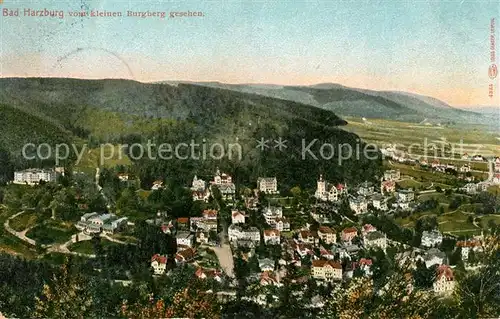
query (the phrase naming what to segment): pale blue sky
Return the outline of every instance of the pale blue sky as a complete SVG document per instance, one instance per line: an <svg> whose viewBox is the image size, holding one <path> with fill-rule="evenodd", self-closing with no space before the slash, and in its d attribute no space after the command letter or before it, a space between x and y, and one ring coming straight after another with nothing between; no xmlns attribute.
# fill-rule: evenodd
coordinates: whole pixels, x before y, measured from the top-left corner
<svg viewBox="0 0 500 319"><path fill-rule="evenodd" d="M402 90L434 96L452 104L484 105L499 104L488 97L488 68L490 64L490 20L495 17L498 38L499 1L274 1L111 1L26 1L4 0L1 8L20 9L20 17L1 17L1 39L0 66L2 76L64 76L90 78L120 77L146 81L173 80L218 81L236 83L258 82L284 84L310 84L322 82L335 82L351 86L375 89ZM75 18L69 16L67 10L78 10L82 4L91 9L114 11L166 11L166 19L129 17L115 18ZM24 8L41 9L55 9L64 11L64 19L22 16ZM168 18L169 11L203 11L204 17Z"/></svg>

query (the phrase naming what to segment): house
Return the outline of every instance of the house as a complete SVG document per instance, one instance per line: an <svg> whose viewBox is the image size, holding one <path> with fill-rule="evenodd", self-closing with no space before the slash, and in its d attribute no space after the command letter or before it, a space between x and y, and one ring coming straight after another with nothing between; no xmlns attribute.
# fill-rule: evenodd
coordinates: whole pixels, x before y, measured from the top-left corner
<svg viewBox="0 0 500 319"><path fill-rule="evenodd" d="M234 184L232 183L228 183L230 184L224 184L216 185L216 186L219 190L223 199L226 200L234 200L234 196L236 191L236 188Z"/></svg>
<svg viewBox="0 0 500 319"><path fill-rule="evenodd" d="M358 188L358 194L362 196L370 196L374 191L374 185L370 182L365 181L365 182L359 185Z"/></svg>
<svg viewBox="0 0 500 319"><path fill-rule="evenodd" d="M372 197L372 204L374 208L379 210L384 211L388 210L388 207L387 202L384 196L380 194L374 194Z"/></svg>
<svg viewBox="0 0 500 319"><path fill-rule="evenodd" d="M53 170L41 169L35 169L31 168L33 169L28 169L20 171L16 171L14 174L14 178L13 183L16 184L22 184L33 185L37 184L41 181L46 182L52 182L56 181L57 177L57 173Z"/></svg>
<svg viewBox="0 0 500 319"><path fill-rule="evenodd" d="M177 245L183 245L191 247L193 246L193 237L190 232L182 231L176 233L176 241Z"/></svg>
<svg viewBox="0 0 500 319"><path fill-rule="evenodd" d="M450 295L453 291L455 287L455 282L453 272L449 266L445 265L440 265L437 270L437 275L435 280L433 284L433 289L436 294L445 295Z"/></svg>
<svg viewBox="0 0 500 319"><path fill-rule="evenodd" d="M469 158L469 157L468 153L464 153L461 158L461 159L466 160L470 159Z"/></svg>
<svg viewBox="0 0 500 319"><path fill-rule="evenodd" d="M120 173L119 172L118 177L121 182L127 182L129 179L129 174L125 173Z"/></svg>
<svg viewBox="0 0 500 319"><path fill-rule="evenodd" d="M299 236L298 237L299 241L303 242L304 243L308 243L314 245L317 243L318 243L319 239L317 232L315 232L307 230L304 230L299 232Z"/></svg>
<svg viewBox="0 0 500 319"><path fill-rule="evenodd" d="M159 190L163 188L163 181L159 180L155 180L157 181L154 181L152 186L151 189L152 191L157 190Z"/></svg>
<svg viewBox="0 0 500 319"><path fill-rule="evenodd" d="M267 206L269 207L265 208L263 214L267 224L274 226L277 218L282 218L283 216L282 209L281 207L271 206Z"/></svg>
<svg viewBox="0 0 500 319"><path fill-rule="evenodd" d="M334 230L327 226L319 226L317 234L322 241L327 244L332 244L336 243L336 233Z"/></svg>
<svg viewBox="0 0 500 319"><path fill-rule="evenodd" d="M459 168L460 173L461 172L462 173L466 173L471 171L471 168L469 164L465 164L463 165Z"/></svg>
<svg viewBox="0 0 500 319"><path fill-rule="evenodd" d="M158 254L155 254L151 259L151 266L153 269L155 275L162 275L165 273L167 261L167 257L166 256L162 256Z"/></svg>
<svg viewBox="0 0 500 319"><path fill-rule="evenodd" d="M217 220L218 211L216 210L204 210L202 213L203 218L207 220Z"/></svg>
<svg viewBox="0 0 500 319"><path fill-rule="evenodd" d="M324 259L331 260L333 260L335 256L334 253L330 250L325 249L322 245L320 248L320 257Z"/></svg>
<svg viewBox="0 0 500 319"><path fill-rule="evenodd" d="M354 237L357 237L358 233L357 234L357 229L354 227L350 227L343 229L341 235L342 241L347 242L351 242Z"/></svg>
<svg viewBox="0 0 500 319"><path fill-rule="evenodd" d="M358 265L364 273L366 276L370 276L373 274L371 270L371 265L372 267L373 262L371 259L363 258L361 258L358 263Z"/></svg>
<svg viewBox="0 0 500 319"><path fill-rule="evenodd" d="M362 227L362 233L363 237L367 235L368 233L372 232L377 231L376 227L372 226L374 225L368 224L364 224Z"/></svg>
<svg viewBox="0 0 500 319"><path fill-rule="evenodd" d="M228 235L229 239L231 242L235 242L239 240L249 240L255 242L260 242L260 231L255 227L250 227L247 229L243 229L242 227L235 224L233 224L228 227Z"/></svg>
<svg viewBox="0 0 500 319"><path fill-rule="evenodd" d="M176 219L177 224L177 228L182 229L189 229L190 224L190 220L189 217L180 217Z"/></svg>
<svg viewBox="0 0 500 319"><path fill-rule="evenodd" d="M437 168L441 166L440 161L436 159L431 163L431 167L433 168Z"/></svg>
<svg viewBox="0 0 500 319"><path fill-rule="evenodd" d="M221 173L219 169L217 167L213 182L212 183L216 185L228 184L232 184L232 177L229 175L225 173Z"/></svg>
<svg viewBox="0 0 500 319"><path fill-rule="evenodd" d="M188 249L184 249L177 253L175 257L176 263L183 263L191 261L196 255L196 251L192 248L186 248Z"/></svg>
<svg viewBox="0 0 500 319"><path fill-rule="evenodd" d="M128 218L127 217L123 217L119 218L115 217L106 223L102 225L102 232L109 235L113 234L118 231L122 229L126 226L128 222Z"/></svg>
<svg viewBox="0 0 500 319"><path fill-rule="evenodd" d="M473 161L485 161L485 158L481 155L474 155L472 158Z"/></svg>
<svg viewBox="0 0 500 319"><path fill-rule="evenodd" d="M196 191L202 191L206 189L206 183L204 180L200 179L198 179L196 175L195 175L192 182L191 190Z"/></svg>
<svg viewBox="0 0 500 319"><path fill-rule="evenodd" d="M208 202L211 195L211 193L209 189L207 188L208 189L200 190L193 190L192 193L193 201L201 201Z"/></svg>
<svg viewBox="0 0 500 319"><path fill-rule="evenodd" d="M396 183L392 180L381 181L381 193L383 194L387 193L391 193L395 192L396 188L395 189Z"/></svg>
<svg viewBox="0 0 500 319"><path fill-rule="evenodd" d="M367 235L363 238L364 244L365 248L379 248L385 251L387 247L387 239L385 234L379 231L375 231L365 234Z"/></svg>
<svg viewBox="0 0 500 319"><path fill-rule="evenodd" d="M281 284L280 284L277 276L274 272L270 271L265 271L261 273L260 281L259 282L261 286L269 286L267 285L281 286Z"/></svg>
<svg viewBox="0 0 500 319"><path fill-rule="evenodd" d="M342 267L340 263L329 260L313 260L312 262L311 273L312 277L316 279L328 281L338 280L342 280Z"/></svg>
<svg viewBox="0 0 500 319"><path fill-rule="evenodd" d="M402 189L397 192L397 198L398 202L410 202L414 200L415 199L415 195L414 191L410 188L411 189Z"/></svg>
<svg viewBox="0 0 500 319"><path fill-rule="evenodd" d="M219 282L223 281L222 280L222 273L220 270L216 269L204 269L200 267L196 270L195 275L196 277L203 280L209 278L213 279Z"/></svg>
<svg viewBox="0 0 500 319"><path fill-rule="evenodd" d="M266 258L262 259L259 259L258 261L260 270L264 272L266 271L270 271L270 272L274 271L275 266L275 262L272 259Z"/></svg>
<svg viewBox="0 0 500 319"><path fill-rule="evenodd" d="M277 181L276 177L259 177L257 181L257 187L259 191L267 194L277 194L278 192L277 185Z"/></svg>
<svg viewBox="0 0 500 319"><path fill-rule="evenodd" d="M460 247L461 251L462 259L464 262L468 261L470 251L475 251L473 252L482 251L482 245L480 241L476 240L467 240L465 241L457 241L456 246L458 248Z"/></svg>
<svg viewBox="0 0 500 319"><path fill-rule="evenodd" d="M325 201L335 202L339 200L341 196L347 194L347 189L345 185L341 184L334 185L329 183L324 180L321 174L317 182L317 188L314 196L318 199Z"/></svg>
<svg viewBox="0 0 500 319"><path fill-rule="evenodd" d="M245 217L244 213L241 212L237 210L233 210L232 213L232 224L244 224L245 222Z"/></svg>
<svg viewBox="0 0 500 319"><path fill-rule="evenodd" d="M206 231L201 231L201 230L196 232L196 242L200 244L208 244L209 238L209 233Z"/></svg>
<svg viewBox="0 0 500 319"><path fill-rule="evenodd" d="M459 189L469 194L475 194L477 191L477 185L473 183L469 183L464 186Z"/></svg>
<svg viewBox="0 0 500 319"><path fill-rule="evenodd" d="M431 231L424 231L422 232L421 245L425 247L432 247L441 244L443 237L442 239L442 234L437 230L433 230Z"/></svg>
<svg viewBox="0 0 500 319"><path fill-rule="evenodd" d="M265 244L275 245L279 245L280 243L280 231L276 229L266 229L265 231L264 229L263 235Z"/></svg>
<svg viewBox="0 0 500 319"><path fill-rule="evenodd" d="M290 231L290 222L287 218L283 217L279 217L275 219L274 228L280 231Z"/></svg>
<svg viewBox="0 0 500 319"><path fill-rule="evenodd" d="M351 210L356 214L354 215L362 214L368 212L368 203L365 197L360 196L358 197L349 199L349 206Z"/></svg>
<svg viewBox="0 0 500 319"><path fill-rule="evenodd" d="M401 173L400 175L400 170L386 170L384 173L383 181L396 181L400 179Z"/></svg>
<svg viewBox="0 0 500 319"><path fill-rule="evenodd" d="M436 248L430 248L426 253L423 258L424 261L427 268L429 268L435 264L440 265L444 263L446 258L446 254L438 249Z"/></svg>

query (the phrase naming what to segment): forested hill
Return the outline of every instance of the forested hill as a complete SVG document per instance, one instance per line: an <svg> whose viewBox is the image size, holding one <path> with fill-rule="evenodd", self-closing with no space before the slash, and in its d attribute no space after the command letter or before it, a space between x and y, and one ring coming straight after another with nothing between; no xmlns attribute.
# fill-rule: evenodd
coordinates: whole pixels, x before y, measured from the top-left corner
<svg viewBox="0 0 500 319"><path fill-rule="evenodd" d="M33 125L29 128L33 134L26 134L26 126L9 125L0 128L2 136L0 147L18 157L21 145L28 142L38 143L45 138L50 145L60 140L52 135L62 133L65 138L117 143L134 141L145 142L149 139L172 144L206 140L208 145L218 142L225 145L236 142L242 145L242 159L204 160L135 161L135 168L144 181L167 175L190 179L194 173L211 173L218 166L231 172L243 181L253 180L260 175L275 175L288 186L308 184L312 186L320 172L335 181L361 181L377 175L380 168L380 161L354 156L339 165L336 155L330 157L331 149L327 148L326 156L317 156L322 143L332 144L334 152L338 151L338 145L349 144L355 150L359 137L338 128L346 123L332 112L305 104L253 94L189 84L168 85L164 84L149 84L126 80L90 80L51 78L0 78L0 109L18 117L33 118ZM317 139L312 149L315 156L302 157L303 142L307 144ZM256 148L256 141L262 138L270 141L264 152ZM287 141L286 148L276 150L274 140L281 137Z"/></svg>

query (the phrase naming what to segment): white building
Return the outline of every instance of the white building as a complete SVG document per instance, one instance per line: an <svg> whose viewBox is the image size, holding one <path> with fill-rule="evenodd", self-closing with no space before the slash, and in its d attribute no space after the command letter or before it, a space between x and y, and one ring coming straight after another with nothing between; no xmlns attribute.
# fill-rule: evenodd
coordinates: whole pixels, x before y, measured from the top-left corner
<svg viewBox="0 0 500 319"><path fill-rule="evenodd" d="M277 194L278 192L277 185L277 181L276 177L269 177L271 178L265 177L259 177L257 181L257 186L260 192L262 192L268 194Z"/></svg>
<svg viewBox="0 0 500 319"><path fill-rule="evenodd" d="M397 198L399 202L410 202L414 200L415 198L415 194L413 190L411 189L402 189L397 192Z"/></svg>
<svg viewBox="0 0 500 319"><path fill-rule="evenodd" d="M438 249L436 248L431 248L424 256L423 258L427 268L429 268L434 265L440 265L444 263L446 258L446 254Z"/></svg>
<svg viewBox="0 0 500 319"><path fill-rule="evenodd" d="M329 260L313 260L312 262L311 273L312 277L316 279L328 281L338 280L342 280L342 266L340 263Z"/></svg>
<svg viewBox="0 0 500 319"><path fill-rule="evenodd" d="M41 169L29 169L21 171L16 171L14 174L14 179L13 184L24 184L33 185L37 184L41 181L46 182L52 182L56 181L57 177L57 173L53 170Z"/></svg>
<svg viewBox="0 0 500 319"><path fill-rule="evenodd" d="M366 234L363 239L365 247L369 249L370 248L379 248L385 251L387 247L387 241L386 234L383 233L379 231L374 231Z"/></svg>
<svg viewBox="0 0 500 319"><path fill-rule="evenodd" d="M384 177L382 178L386 181L396 181L400 179L401 173L400 175L400 170L388 170L384 172Z"/></svg>
<svg viewBox="0 0 500 319"><path fill-rule="evenodd" d="M178 245L183 245L191 247L193 247L193 235L189 232L177 232L176 239L177 246Z"/></svg>
<svg viewBox="0 0 500 319"><path fill-rule="evenodd" d="M248 229L244 229L236 224L233 224L228 227L228 235L229 239L231 242L235 242L241 240L249 240L253 242L260 242L260 231L255 227L249 227Z"/></svg>
<svg viewBox="0 0 500 319"><path fill-rule="evenodd" d="M200 179L198 179L196 175L195 175L192 182L191 190L195 190L199 191L201 190L205 190L206 186L206 182L204 180Z"/></svg>
<svg viewBox="0 0 500 319"><path fill-rule="evenodd" d="M384 196L380 194L375 194L372 198L372 204L374 208L379 210L384 211L388 210L387 202Z"/></svg>
<svg viewBox="0 0 500 319"><path fill-rule="evenodd" d="M366 213L368 212L368 203L365 197L360 196L358 197L349 199L349 206L350 208L356 215Z"/></svg>
<svg viewBox="0 0 500 319"><path fill-rule="evenodd" d="M421 245L425 247L432 247L441 244L443 237L442 239L442 234L437 230L433 230L431 231L424 231L422 232Z"/></svg>
<svg viewBox="0 0 500 319"><path fill-rule="evenodd" d="M335 202L339 200L341 196L347 194L347 189L345 185L341 184L334 185L329 183L324 180L321 174L317 183L317 188L314 196L318 199L325 201Z"/></svg>
<svg viewBox="0 0 500 319"><path fill-rule="evenodd" d="M155 275L162 275L165 273L167 261L167 257L166 256L162 256L158 254L156 254L152 257L151 262L151 266L153 269Z"/></svg>
<svg viewBox="0 0 500 319"><path fill-rule="evenodd" d="M282 207L274 206L268 206L268 207L264 209L263 215L266 221L266 223L274 227L277 218L283 218Z"/></svg>

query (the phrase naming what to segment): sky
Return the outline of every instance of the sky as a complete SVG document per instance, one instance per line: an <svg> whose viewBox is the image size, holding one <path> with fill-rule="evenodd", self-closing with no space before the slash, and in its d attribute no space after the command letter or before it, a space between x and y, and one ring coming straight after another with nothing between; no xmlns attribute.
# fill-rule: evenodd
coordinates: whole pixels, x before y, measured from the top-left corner
<svg viewBox="0 0 500 319"><path fill-rule="evenodd" d="M203 1L60 0L55 1L0 0L2 12L0 19L0 77L32 77L125 78L145 82L171 80L202 81L217 81L229 83L264 83L288 85L307 85L326 82L367 89L404 91L431 96L453 105L470 106L499 105L498 78L490 79L488 69L492 63L498 63L498 37L500 5L498 1L399 1L395 0L377 1L251 1L247 0ZM68 13L83 10L115 11L123 13L121 17L72 17ZM63 11L64 17L36 17L24 15L26 9ZM128 17L127 12L157 11L166 13L166 17ZM497 57L491 62L491 19L495 19L494 35L496 43L493 48ZM170 17L170 12L199 12L203 16ZM19 16L5 16L5 10L19 10ZM493 96L489 97L489 87L493 84Z"/></svg>

